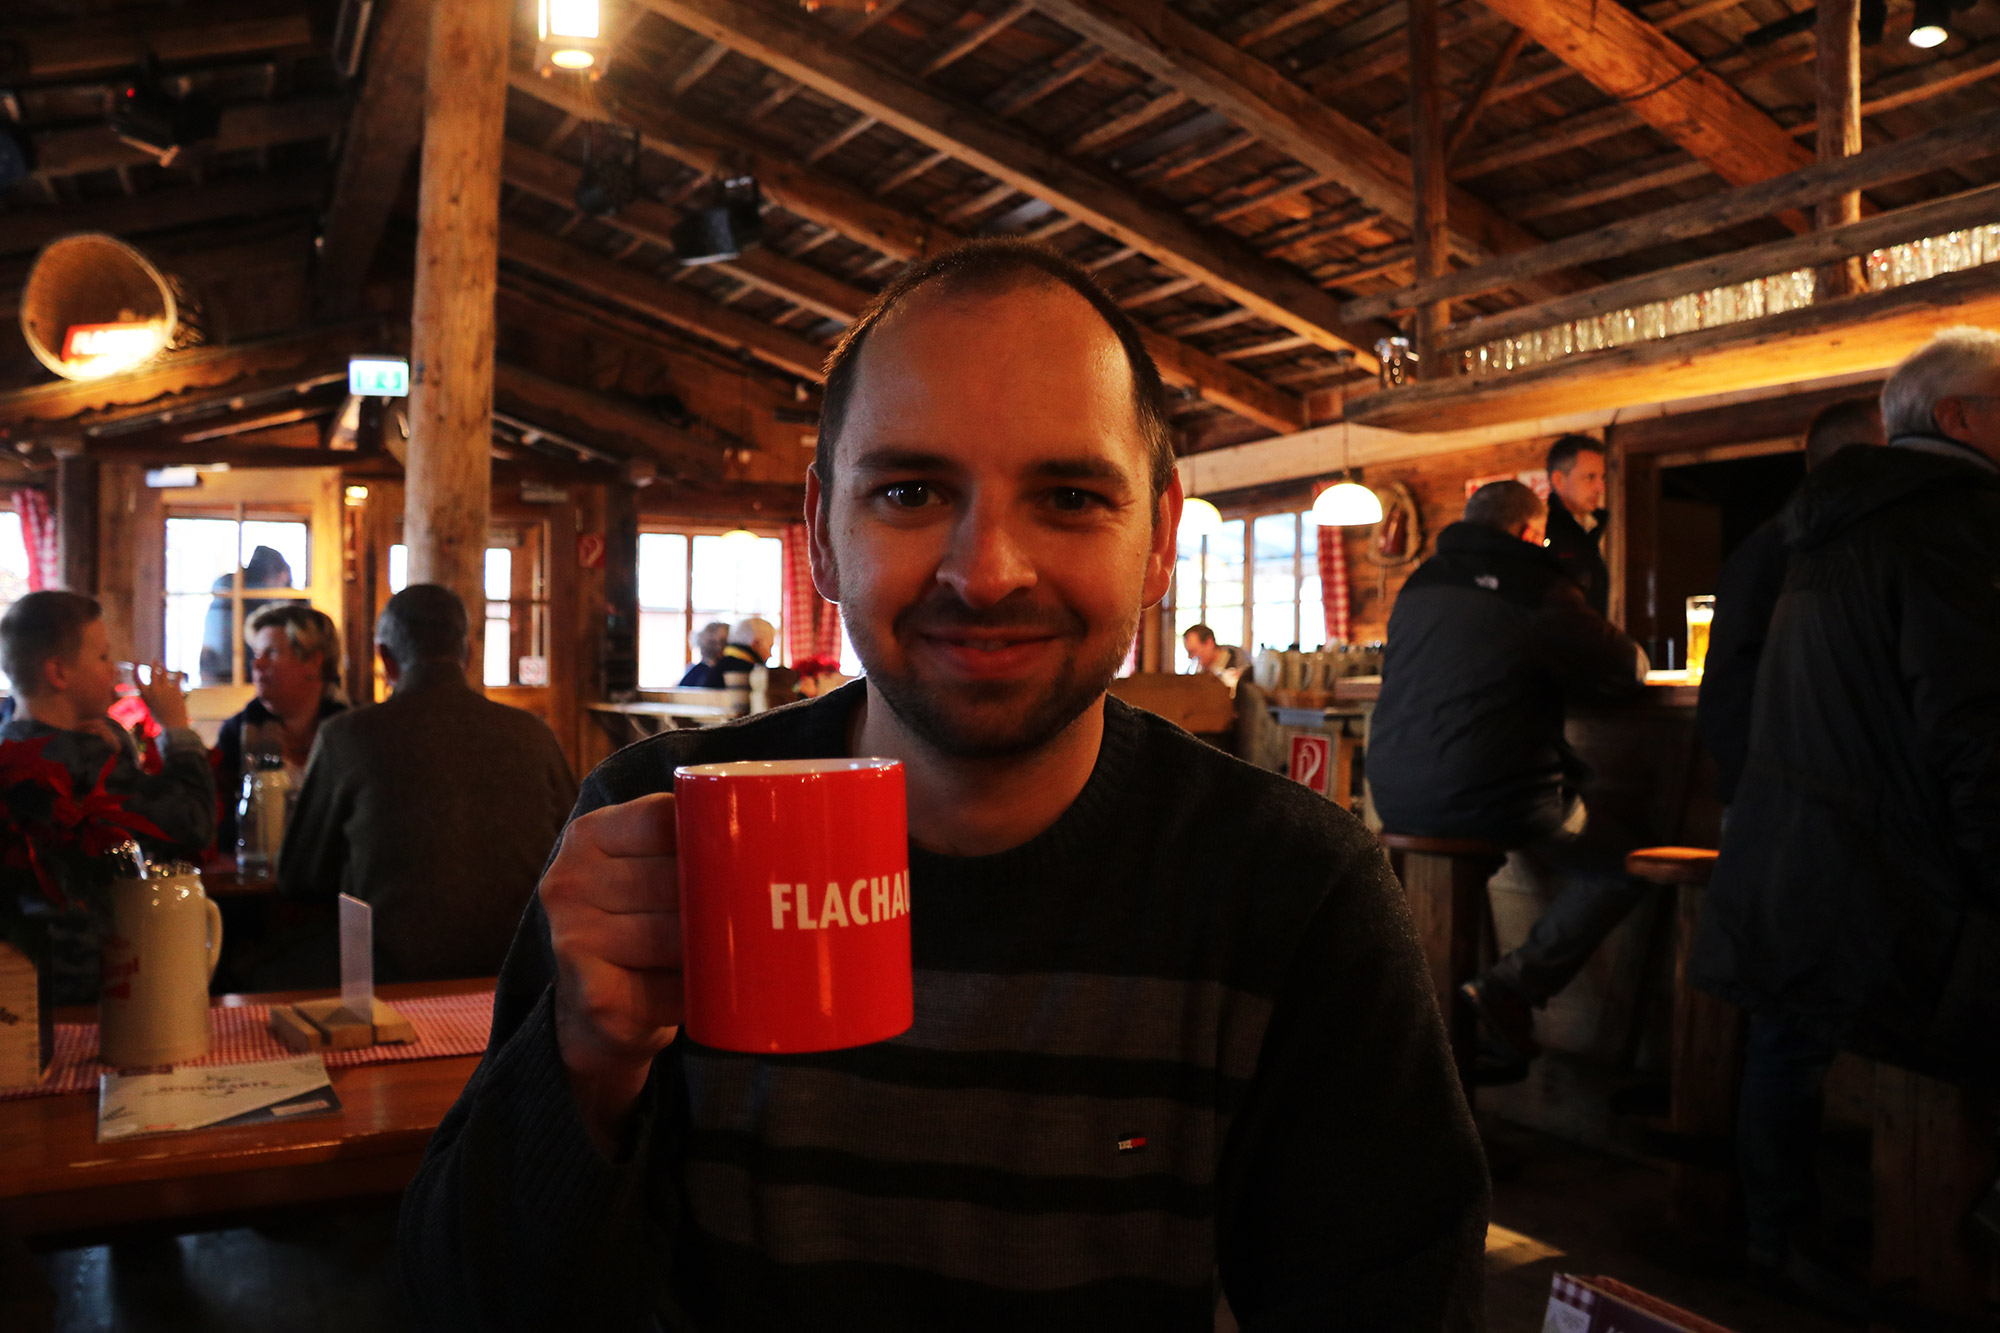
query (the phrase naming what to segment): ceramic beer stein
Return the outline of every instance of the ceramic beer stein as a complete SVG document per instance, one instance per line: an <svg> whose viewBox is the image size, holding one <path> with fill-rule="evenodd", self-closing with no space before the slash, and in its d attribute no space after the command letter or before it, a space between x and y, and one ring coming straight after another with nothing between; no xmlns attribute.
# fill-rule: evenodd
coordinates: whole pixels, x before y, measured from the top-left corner
<svg viewBox="0 0 2000 1333"><path fill-rule="evenodd" d="M208 984L218 962L223 928L218 906L206 897L199 874L187 867L155 868L152 877L118 879L110 888L110 916L104 948L100 1013L100 1061L116 1068L178 1064L203 1057L209 1052Z"/></svg>

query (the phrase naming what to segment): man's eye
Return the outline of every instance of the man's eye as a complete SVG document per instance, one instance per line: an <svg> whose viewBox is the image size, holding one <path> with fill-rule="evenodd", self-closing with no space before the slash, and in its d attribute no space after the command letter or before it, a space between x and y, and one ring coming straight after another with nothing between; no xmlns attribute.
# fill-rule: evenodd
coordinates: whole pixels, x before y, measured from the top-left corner
<svg viewBox="0 0 2000 1333"><path fill-rule="evenodd" d="M1077 488L1065 487L1056 489L1050 493L1051 504L1058 510L1068 512L1080 512L1099 502L1100 497L1093 492Z"/></svg>
<svg viewBox="0 0 2000 1333"><path fill-rule="evenodd" d="M927 483L917 482L901 482L884 487L882 493L894 507L913 509L922 507L935 498L935 493Z"/></svg>

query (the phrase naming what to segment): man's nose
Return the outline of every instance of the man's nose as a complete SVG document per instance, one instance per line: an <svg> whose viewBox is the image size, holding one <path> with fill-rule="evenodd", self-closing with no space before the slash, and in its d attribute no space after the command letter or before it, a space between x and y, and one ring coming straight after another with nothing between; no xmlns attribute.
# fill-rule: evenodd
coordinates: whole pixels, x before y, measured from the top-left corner
<svg viewBox="0 0 2000 1333"><path fill-rule="evenodd" d="M1018 525L1020 521L999 501L979 500L968 507L954 527L951 544L938 570L937 581L952 589L966 605L977 607L993 606L1017 591L1033 587L1038 581L1037 568Z"/></svg>

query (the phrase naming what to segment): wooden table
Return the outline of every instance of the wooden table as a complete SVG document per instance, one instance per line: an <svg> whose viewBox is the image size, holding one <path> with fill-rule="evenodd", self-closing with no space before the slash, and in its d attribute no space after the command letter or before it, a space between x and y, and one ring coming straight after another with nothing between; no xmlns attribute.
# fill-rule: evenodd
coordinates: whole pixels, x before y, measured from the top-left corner
<svg viewBox="0 0 2000 1333"><path fill-rule="evenodd" d="M95 1142L95 1091L0 1102L0 1228L25 1237L89 1231L139 1222L193 1223L203 1218L332 1199L399 1193L413 1176L433 1131L460 1093L480 1058L473 1055L330 1069L330 1079L343 1105L339 1116L208 1130L105 1144ZM490 980L384 985L377 993L389 1000L490 990ZM221 997L219 1005L251 1005L310 998L323 991ZM60 1021L92 1021L94 1010L59 1013Z"/></svg>

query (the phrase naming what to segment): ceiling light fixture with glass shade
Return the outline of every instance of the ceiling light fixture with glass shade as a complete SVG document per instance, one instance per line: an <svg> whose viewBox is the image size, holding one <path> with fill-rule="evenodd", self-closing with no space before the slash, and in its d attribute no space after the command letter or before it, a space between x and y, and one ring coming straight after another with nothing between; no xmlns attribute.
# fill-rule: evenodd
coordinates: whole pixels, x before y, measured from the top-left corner
<svg viewBox="0 0 2000 1333"><path fill-rule="evenodd" d="M1972 0L1915 0L1908 40L1911 45L1924 49L1935 48L1945 43L1950 37L1950 16L1953 11L1963 11L1972 8Z"/></svg>
<svg viewBox="0 0 2000 1333"><path fill-rule="evenodd" d="M1177 540L1200 541L1218 534L1221 530L1223 522L1221 514L1213 503L1196 495L1188 494L1184 497L1177 533ZM1185 459L1184 491L1191 492L1198 489L1197 466L1193 458Z"/></svg>
<svg viewBox="0 0 2000 1333"><path fill-rule="evenodd" d="M1341 480L1324 490L1316 497L1311 510L1317 525L1335 527L1370 526L1383 520L1383 510L1379 497L1368 487L1360 483L1350 464L1351 424L1345 412L1346 384L1343 379L1340 397L1342 436L1342 457ZM1338 363L1344 365L1352 361L1355 353L1348 350L1334 354Z"/></svg>
<svg viewBox="0 0 2000 1333"><path fill-rule="evenodd" d="M608 43L603 36L603 23L599 0L538 0L538 42L536 67L545 77L557 70L585 73L593 78L601 76L608 53Z"/></svg>

